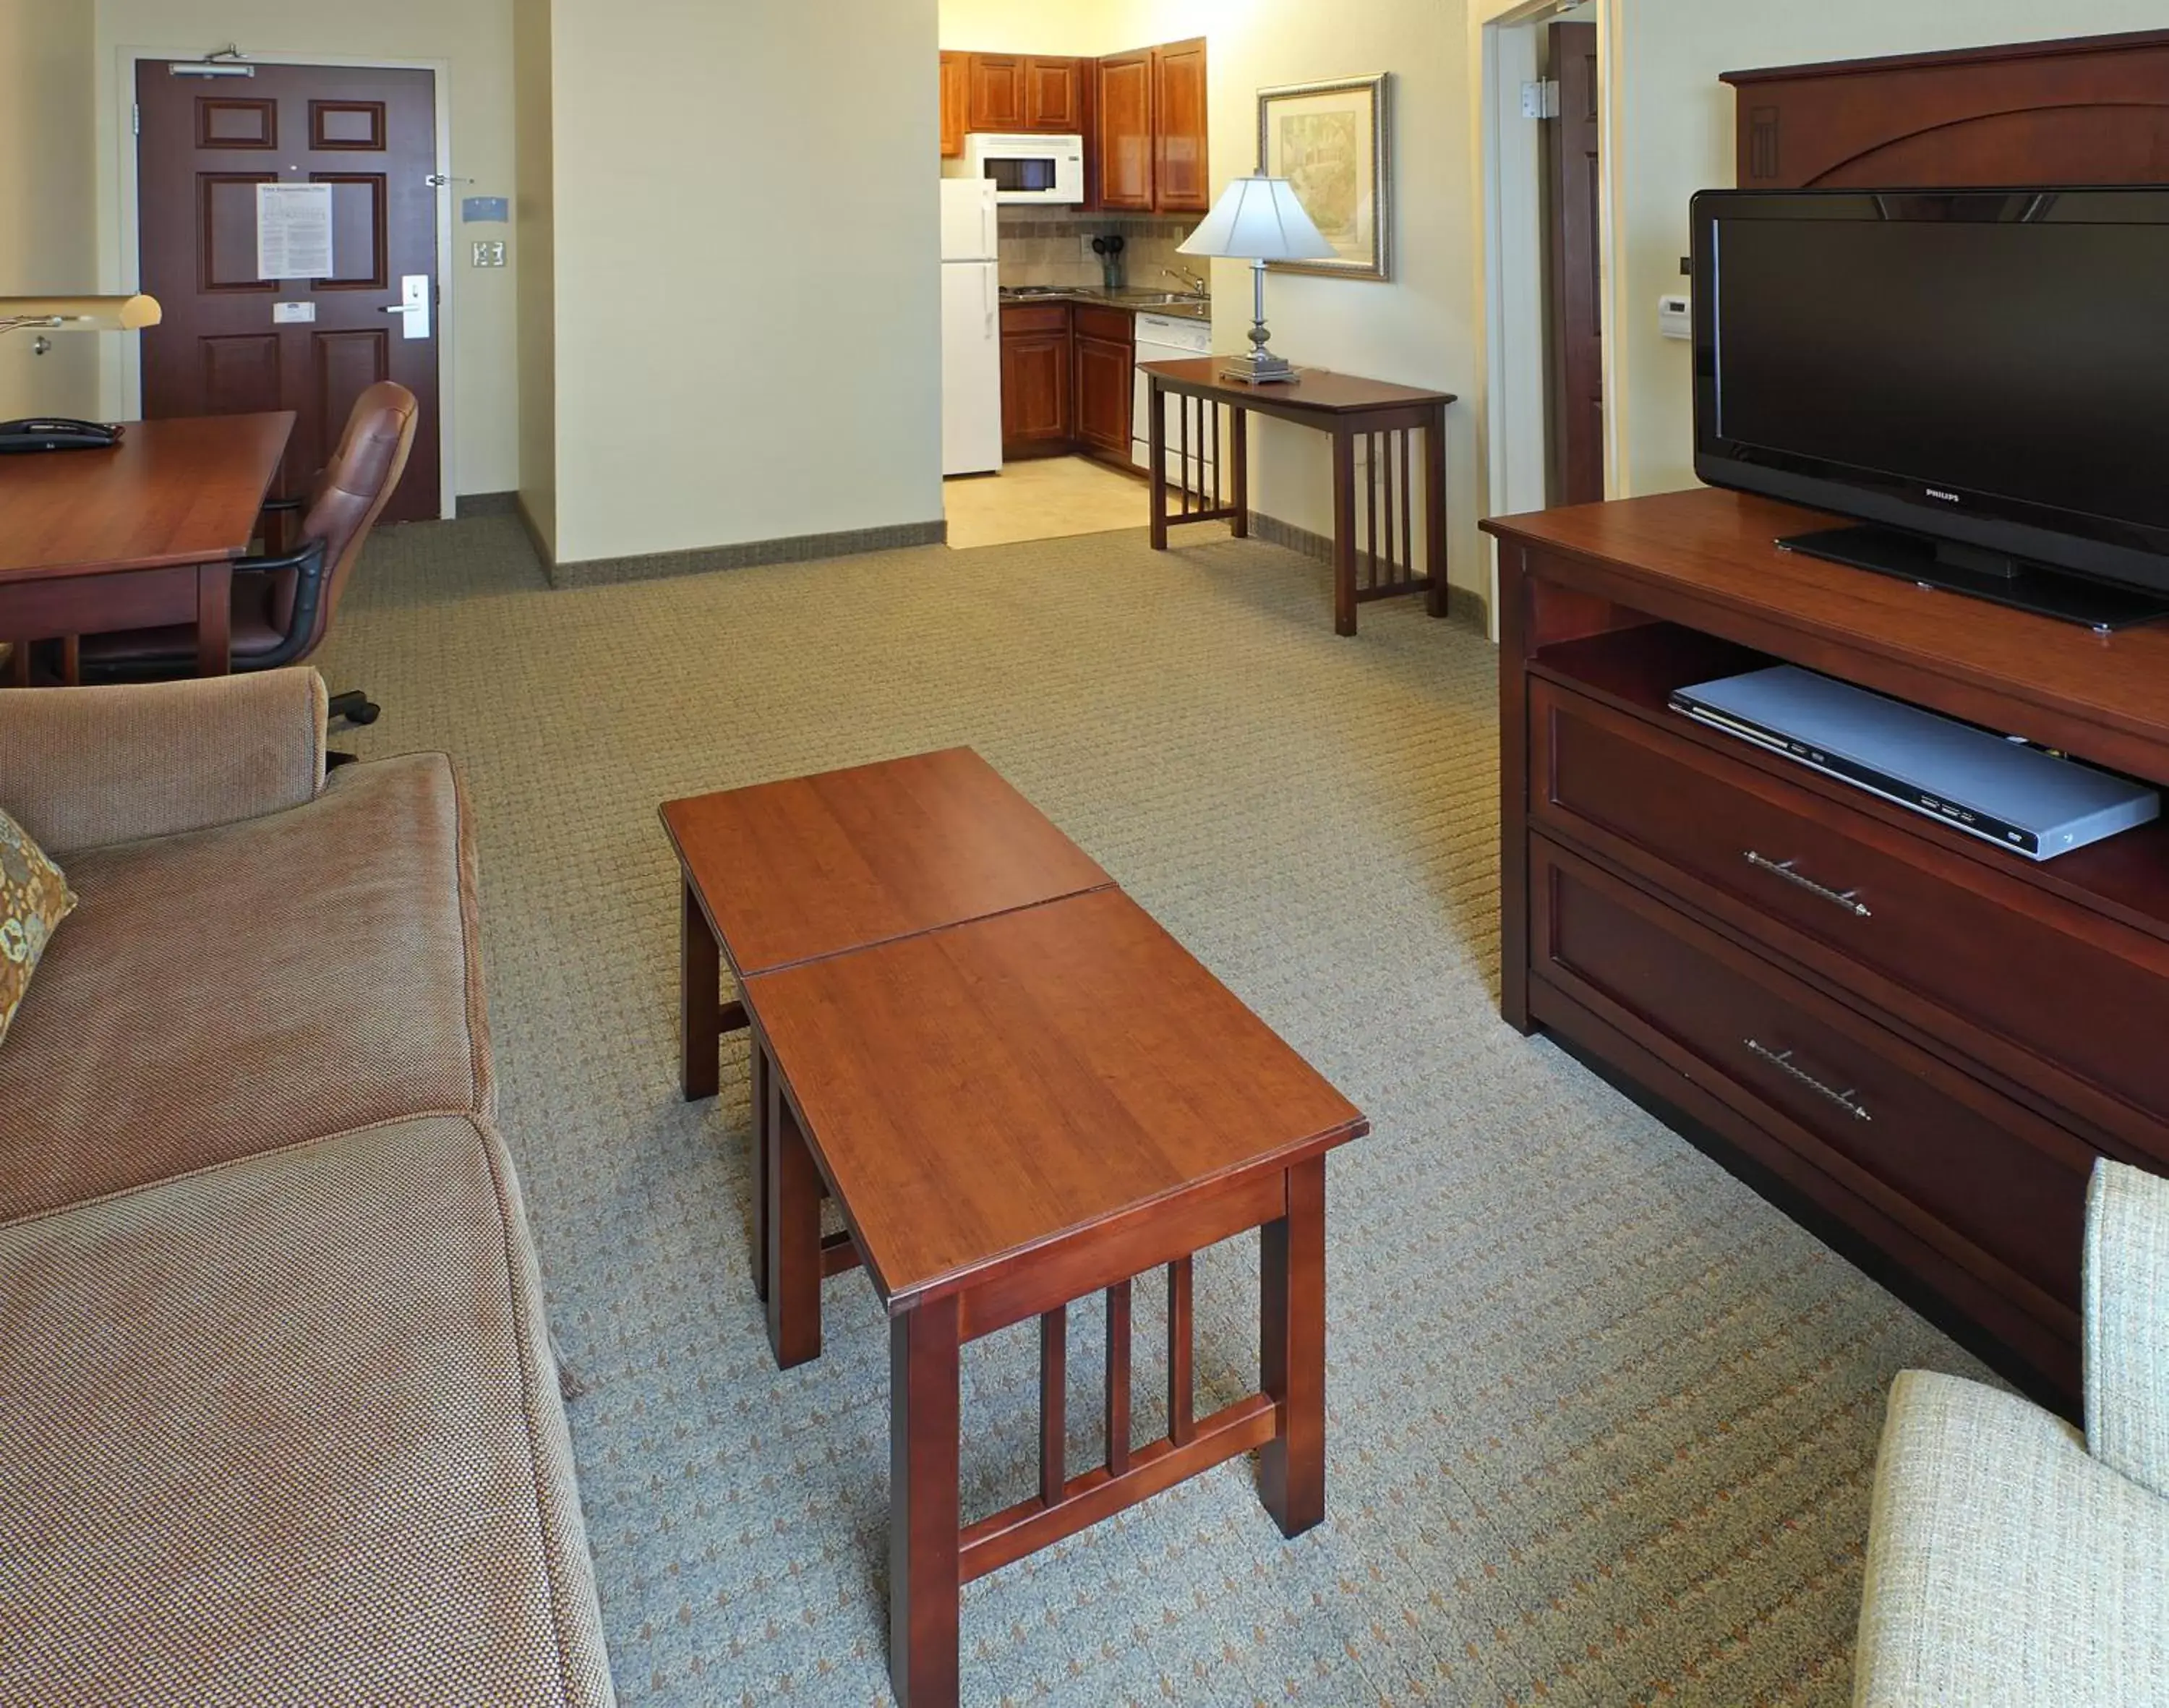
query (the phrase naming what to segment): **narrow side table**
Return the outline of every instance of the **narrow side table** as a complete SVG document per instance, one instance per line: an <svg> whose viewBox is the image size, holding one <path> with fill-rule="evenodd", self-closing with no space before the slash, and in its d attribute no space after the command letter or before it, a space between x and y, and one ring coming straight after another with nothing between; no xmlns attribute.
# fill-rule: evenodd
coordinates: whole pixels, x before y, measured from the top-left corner
<svg viewBox="0 0 2169 1708"><path fill-rule="evenodd" d="M1301 369L1293 382L1255 385L1219 378L1218 356L1143 365L1149 383L1150 545L1164 551L1170 526L1225 520L1238 538L1249 534L1248 420L1253 412L1325 432L1331 442L1334 524L1335 630L1345 637L1356 634L1359 603L1424 591L1431 616L1444 616L1448 605L1444 411L1457 396L1314 369ZM1416 570L1413 517L1415 501L1410 434L1423 430L1423 569ZM1226 456L1220 455L1219 406L1233 413ZM1364 488L1359 510L1356 446L1365 440ZM1169 451L1176 452L1175 509L1170 513ZM1170 397L1179 403L1175 440L1170 442L1165 402ZM1209 462L1213 470L1208 494L1200 472ZM1223 472L1230 481L1223 502Z"/></svg>

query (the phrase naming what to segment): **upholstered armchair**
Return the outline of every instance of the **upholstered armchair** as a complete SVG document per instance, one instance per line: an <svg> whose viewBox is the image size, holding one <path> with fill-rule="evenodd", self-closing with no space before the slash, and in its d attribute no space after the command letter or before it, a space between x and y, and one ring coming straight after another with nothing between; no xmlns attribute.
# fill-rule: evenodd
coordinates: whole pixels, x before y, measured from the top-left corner
<svg viewBox="0 0 2169 1708"><path fill-rule="evenodd" d="M1963 1705L1969 1708L2119 1708L2169 1701L2169 1181L2102 1158L2092 1182L2084 1263L2084 1433L2021 1398L1950 1375L1907 1370L1894 1384L1877 1471L1856 1666L1856 1708Z"/></svg>

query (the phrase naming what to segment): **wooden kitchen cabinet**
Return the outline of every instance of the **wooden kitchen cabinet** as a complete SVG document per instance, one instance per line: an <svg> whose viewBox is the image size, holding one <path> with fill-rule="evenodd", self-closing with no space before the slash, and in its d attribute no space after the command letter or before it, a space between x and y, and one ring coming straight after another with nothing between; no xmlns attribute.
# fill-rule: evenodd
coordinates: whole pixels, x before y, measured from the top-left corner
<svg viewBox="0 0 2169 1708"><path fill-rule="evenodd" d="M1099 205L1110 210L1149 211L1153 209L1153 59L1150 49L1101 57L1095 67L1097 151L1091 168L1096 178Z"/></svg>
<svg viewBox="0 0 2169 1708"><path fill-rule="evenodd" d="M969 55L945 51L940 54L940 115L941 154L943 158L961 157L964 151L964 139L969 126Z"/></svg>
<svg viewBox="0 0 2169 1708"><path fill-rule="evenodd" d="M1153 208L1162 212L1205 212L1210 206L1207 125L1207 42L1203 37L1152 48Z"/></svg>
<svg viewBox="0 0 2169 1708"><path fill-rule="evenodd" d="M1132 316L1123 311L1080 305L1074 309L1074 439L1091 451L1105 453L1127 467L1130 459L1132 420Z"/></svg>
<svg viewBox="0 0 2169 1708"><path fill-rule="evenodd" d="M976 131L1018 131L1026 128L1026 60L1024 56L974 53L968 56L968 129Z"/></svg>
<svg viewBox="0 0 2169 1708"><path fill-rule="evenodd" d="M1001 312L1001 362L1003 452L1005 461L1060 453L1069 450L1072 436L1072 343L1069 304L1058 303L1005 307Z"/></svg>
<svg viewBox="0 0 2169 1708"><path fill-rule="evenodd" d="M1082 133L1084 128L1083 80L1086 61L1074 58L1031 56L1025 63L1024 129L1060 134Z"/></svg>

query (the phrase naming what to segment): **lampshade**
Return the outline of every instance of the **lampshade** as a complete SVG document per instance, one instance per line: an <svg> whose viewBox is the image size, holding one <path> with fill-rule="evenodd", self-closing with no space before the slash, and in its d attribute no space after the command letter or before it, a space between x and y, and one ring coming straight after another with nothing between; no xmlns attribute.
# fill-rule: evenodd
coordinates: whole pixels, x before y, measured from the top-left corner
<svg viewBox="0 0 2169 1708"><path fill-rule="evenodd" d="M49 330L83 331L133 331L160 323L163 309L154 297L144 295L124 296L0 297L0 332L31 325Z"/></svg>
<svg viewBox="0 0 2169 1708"><path fill-rule="evenodd" d="M1337 254L1300 204L1288 179L1255 174L1234 179L1191 237L1177 247L1180 253L1215 257L1285 261L1331 259Z"/></svg>

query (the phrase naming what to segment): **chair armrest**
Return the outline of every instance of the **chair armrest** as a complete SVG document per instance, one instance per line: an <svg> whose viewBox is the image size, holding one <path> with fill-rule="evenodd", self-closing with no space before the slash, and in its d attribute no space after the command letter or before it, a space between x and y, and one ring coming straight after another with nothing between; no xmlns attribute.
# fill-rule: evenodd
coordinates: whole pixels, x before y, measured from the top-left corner
<svg viewBox="0 0 2169 1708"><path fill-rule="evenodd" d="M0 804L56 858L88 847L205 828L262 815L312 800L323 784L328 694L313 669L286 669L247 675L123 686L0 691Z"/></svg>
<svg viewBox="0 0 2169 1708"><path fill-rule="evenodd" d="M2169 1496L2169 1180L2102 1158L2097 1160L2090 1188L2084 1278L2086 1421L2089 1449L2097 1458L2158 1494Z"/></svg>

